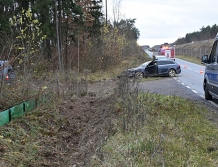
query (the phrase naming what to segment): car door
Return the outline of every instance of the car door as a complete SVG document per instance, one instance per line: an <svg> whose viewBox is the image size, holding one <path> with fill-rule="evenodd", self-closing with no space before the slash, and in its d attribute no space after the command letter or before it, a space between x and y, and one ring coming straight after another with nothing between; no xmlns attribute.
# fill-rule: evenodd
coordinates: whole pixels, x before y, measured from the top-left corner
<svg viewBox="0 0 218 167"><path fill-rule="evenodd" d="M210 93L214 96L218 97L218 40L214 42L211 52L209 56L209 61L210 63L206 65L206 69L205 73L208 81L208 89Z"/></svg>
<svg viewBox="0 0 218 167"><path fill-rule="evenodd" d="M168 74L169 65L169 61L164 61L166 60L162 61L158 61L157 63L158 67L158 73L159 75L163 75Z"/></svg>
<svg viewBox="0 0 218 167"><path fill-rule="evenodd" d="M145 69L146 76L153 76L157 75L157 62L155 61L153 61L149 63Z"/></svg>

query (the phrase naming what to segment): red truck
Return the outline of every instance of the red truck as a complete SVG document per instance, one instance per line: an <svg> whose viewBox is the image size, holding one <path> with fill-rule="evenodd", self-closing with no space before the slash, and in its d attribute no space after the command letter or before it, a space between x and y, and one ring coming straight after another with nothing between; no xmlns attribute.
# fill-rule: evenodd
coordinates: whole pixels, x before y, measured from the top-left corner
<svg viewBox="0 0 218 167"><path fill-rule="evenodd" d="M173 46L167 43L165 43L161 45L159 49L158 54L159 55L165 56L167 59L171 59L175 61L175 46Z"/></svg>

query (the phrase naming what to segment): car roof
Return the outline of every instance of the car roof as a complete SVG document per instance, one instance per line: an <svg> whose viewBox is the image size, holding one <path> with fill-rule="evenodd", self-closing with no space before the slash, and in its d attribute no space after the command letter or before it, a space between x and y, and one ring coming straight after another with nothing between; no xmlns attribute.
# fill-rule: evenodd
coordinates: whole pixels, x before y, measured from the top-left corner
<svg viewBox="0 0 218 167"><path fill-rule="evenodd" d="M9 61L7 60L0 60L0 67L4 65L6 63ZM7 67L11 68L12 68L11 64L6 64L7 66ZM5 68L6 68L6 67L5 67Z"/></svg>

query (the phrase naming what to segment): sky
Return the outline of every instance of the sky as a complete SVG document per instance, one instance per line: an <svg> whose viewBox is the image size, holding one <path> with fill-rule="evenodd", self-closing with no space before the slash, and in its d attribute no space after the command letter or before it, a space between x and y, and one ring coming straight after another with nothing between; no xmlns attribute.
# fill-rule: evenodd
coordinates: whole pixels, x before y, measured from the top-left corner
<svg viewBox="0 0 218 167"><path fill-rule="evenodd" d="M108 15L108 19L113 20L113 4L119 4L120 1L119 10L120 14L120 18L127 19L136 19L135 23L135 27L140 31L140 36L137 42L140 46L143 45L148 45L151 47L155 45L159 45L165 43L171 43L175 42L178 38L185 37L186 34L198 31L203 27L212 26L216 23L218 26L218 0L107 0ZM106 1L106 0L103 0L103 5L105 11Z"/></svg>

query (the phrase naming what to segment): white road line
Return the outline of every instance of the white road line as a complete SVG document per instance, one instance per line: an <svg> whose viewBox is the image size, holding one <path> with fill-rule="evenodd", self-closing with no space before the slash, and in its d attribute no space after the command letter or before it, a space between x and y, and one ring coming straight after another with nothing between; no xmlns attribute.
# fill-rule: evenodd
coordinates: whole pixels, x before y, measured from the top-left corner
<svg viewBox="0 0 218 167"><path fill-rule="evenodd" d="M210 103L215 106L218 107L218 105L212 101L209 100Z"/></svg>
<svg viewBox="0 0 218 167"><path fill-rule="evenodd" d="M173 79L175 79L187 88L190 89L192 89L190 87L186 85L176 78ZM198 95L202 98L205 99L205 97L203 95L199 94L198 93L196 90L192 90L192 92L196 93ZM218 107L218 105L212 101L208 100L208 102L209 102L213 105L217 107Z"/></svg>
<svg viewBox="0 0 218 167"><path fill-rule="evenodd" d="M198 94L198 92L194 90L191 90L195 93Z"/></svg>

